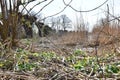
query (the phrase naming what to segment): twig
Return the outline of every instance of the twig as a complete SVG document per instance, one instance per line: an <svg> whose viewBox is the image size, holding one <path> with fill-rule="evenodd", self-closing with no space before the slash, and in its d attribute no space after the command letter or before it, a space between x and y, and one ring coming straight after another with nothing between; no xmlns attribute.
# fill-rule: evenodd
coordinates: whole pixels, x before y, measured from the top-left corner
<svg viewBox="0 0 120 80"><path fill-rule="evenodd" d="M74 7L69 4L69 5L65 3L65 0L63 0L64 5L68 6L72 9L77 12L90 12L95 10L99 8L104 5L104 4L108 2L108 0L107 0L100 5L92 9L84 11L75 9Z"/></svg>

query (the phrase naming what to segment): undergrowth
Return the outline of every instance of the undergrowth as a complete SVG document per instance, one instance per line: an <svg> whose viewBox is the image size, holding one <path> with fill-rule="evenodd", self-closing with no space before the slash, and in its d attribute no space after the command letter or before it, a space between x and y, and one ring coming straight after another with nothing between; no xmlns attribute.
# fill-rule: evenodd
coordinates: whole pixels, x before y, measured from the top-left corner
<svg viewBox="0 0 120 80"><path fill-rule="evenodd" d="M72 54L66 56L58 54L53 51L35 52L33 53L27 50L20 48L16 48L15 50L11 50L11 52L8 52L1 48L0 61L0 69L4 71L24 72L30 72L30 74L35 75L38 79L42 78L47 79L45 78L50 79L50 78L59 79L65 79L65 75L67 78L74 79L83 79L87 76L88 80L90 78L116 78L116 79L120 77L120 62L119 60L115 60L115 55L113 54L107 54L98 58L99 62L99 65L95 56L87 56L89 55L85 52L79 49L72 52ZM81 73L83 74L80 75L80 73ZM6 55L7 53L7 57ZM113 57L114 55L114 59ZM78 74L76 74L77 72ZM72 75L73 74L75 75Z"/></svg>

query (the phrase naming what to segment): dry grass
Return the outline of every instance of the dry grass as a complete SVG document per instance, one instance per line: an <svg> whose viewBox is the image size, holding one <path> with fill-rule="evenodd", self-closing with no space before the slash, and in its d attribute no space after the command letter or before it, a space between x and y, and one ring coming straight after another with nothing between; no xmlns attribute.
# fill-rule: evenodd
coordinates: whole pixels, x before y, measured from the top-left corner
<svg viewBox="0 0 120 80"><path fill-rule="evenodd" d="M38 80L34 77L36 76L34 76L29 73L23 73L11 72L7 71L5 72L1 71L0 74L0 80Z"/></svg>
<svg viewBox="0 0 120 80"><path fill-rule="evenodd" d="M74 46L78 44L84 44L87 40L87 36L85 32L78 32L72 31L74 32L68 32L65 34L61 36L63 37L60 37L58 43L62 44L71 45L69 46Z"/></svg>

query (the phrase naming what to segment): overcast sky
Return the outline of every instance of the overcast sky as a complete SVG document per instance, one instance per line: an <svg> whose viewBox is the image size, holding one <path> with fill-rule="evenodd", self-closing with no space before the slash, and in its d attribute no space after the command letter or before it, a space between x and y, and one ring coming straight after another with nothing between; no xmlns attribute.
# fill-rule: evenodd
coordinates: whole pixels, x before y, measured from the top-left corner
<svg viewBox="0 0 120 80"><path fill-rule="evenodd" d="M119 15L120 11L120 5L119 7L120 3L120 0L108 0L108 1L105 5L94 11L85 13L86 12L82 13L84 20L84 21L89 23L89 27L91 30L93 26L96 22L97 21L101 18L103 17L104 19L105 15L104 9L105 10L107 10L107 4L109 4L110 12L116 14L114 15ZM94 8L100 5L104 2L106 1L104 0L73 0L71 4L75 9L80 10L89 10ZM63 9L65 5L63 4L63 0L54 0L51 4L46 7L41 13L45 15L43 16L49 16L56 13L57 12L58 12ZM71 19L73 23L75 23L76 17L76 15L79 16L79 14L80 13L76 12L70 8L69 7L65 9L65 11L58 15L56 16L62 15L60 14L65 14ZM44 4L41 4L43 5L38 6L33 10L37 12L38 11L39 11ZM31 3L28 7L30 8L33 3ZM65 0L67 4L70 0ZM48 0L49 3L50 0Z"/></svg>

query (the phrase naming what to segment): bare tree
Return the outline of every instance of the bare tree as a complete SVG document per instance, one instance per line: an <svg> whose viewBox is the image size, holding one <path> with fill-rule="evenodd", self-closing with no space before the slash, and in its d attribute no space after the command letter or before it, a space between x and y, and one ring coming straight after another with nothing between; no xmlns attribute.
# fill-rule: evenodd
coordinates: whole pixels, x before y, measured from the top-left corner
<svg viewBox="0 0 120 80"><path fill-rule="evenodd" d="M60 16L61 27L62 25L64 32L66 29L67 28L71 27L71 23L72 21L64 14Z"/></svg>

